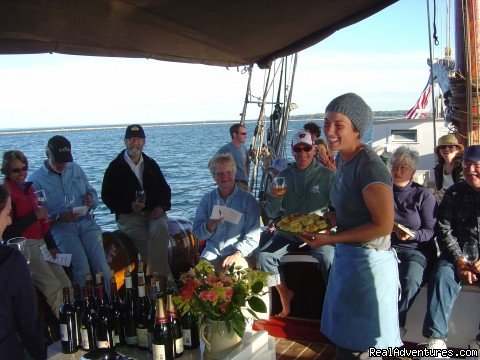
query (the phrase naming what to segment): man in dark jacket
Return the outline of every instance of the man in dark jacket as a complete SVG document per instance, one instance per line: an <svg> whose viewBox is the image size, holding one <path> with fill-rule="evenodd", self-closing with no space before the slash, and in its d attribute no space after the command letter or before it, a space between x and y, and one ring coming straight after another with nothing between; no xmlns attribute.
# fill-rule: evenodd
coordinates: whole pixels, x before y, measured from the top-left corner
<svg viewBox="0 0 480 360"><path fill-rule="evenodd" d="M129 125L126 130L124 142L126 147L109 165L104 175L102 187L102 198L105 204L116 217L118 228L130 237L147 265L146 273L149 275L156 271L160 275L167 276L170 272L168 261L168 243L169 239L166 213L171 207L171 190L155 160L149 157L142 152L145 142L145 134L143 128L139 125Z"/></svg>
<svg viewBox="0 0 480 360"><path fill-rule="evenodd" d="M478 225L480 220L480 145L466 147L462 160L462 169L464 178L447 189L439 206L435 232L442 254L430 277L428 285L427 312L423 327L423 335L428 339L427 348L434 349L445 349L448 332L448 324L455 300L459 293L463 284L471 284L480 278L480 261L478 257L480 234ZM480 333L470 345L471 348L480 349Z"/></svg>
<svg viewBox="0 0 480 360"><path fill-rule="evenodd" d="M46 359L47 355L46 346L43 337L43 326L42 322L38 316L35 299L35 292L32 278L27 264L23 255L18 251L4 245L0 245L0 354L0 359L24 359L24 354L23 347L27 350L33 359L38 360Z"/></svg>

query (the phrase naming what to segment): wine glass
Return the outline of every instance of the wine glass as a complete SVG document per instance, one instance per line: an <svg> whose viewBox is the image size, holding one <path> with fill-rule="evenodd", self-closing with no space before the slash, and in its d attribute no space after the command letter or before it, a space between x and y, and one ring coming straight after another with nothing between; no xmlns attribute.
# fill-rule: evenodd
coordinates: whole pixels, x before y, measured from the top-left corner
<svg viewBox="0 0 480 360"><path fill-rule="evenodd" d="M476 241L467 241L463 246L463 251L464 259L471 265L472 265L478 260L479 256L479 254L478 245Z"/></svg>
<svg viewBox="0 0 480 360"><path fill-rule="evenodd" d="M73 212L73 209L75 205L75 199L74 195L66 195L65 198L65 203L66 211L69 212Z"/></svg>
<svg viewBox="0 0 480 360"><path fill-rule="evenodd" d="M47 197L44 191L45 190L38 190L34 192L34 194L36 201L37 207L47 209ZM50 219L49 215L48 217L43 220L46 223L48 223Z"/></svg>
<svg viewBox="0 0 480 360"><path fill-rule="evenodd" d="M146 199L146 195L144 190L136 190L135 199L136 202L143 204L145 204Z"/></svg>
<svg viewBox="0 0 480 360"><path fill-rule="evenodd" d="M30 262L31 256L29 247L26 238L22 237L14 237L16 238L12 238L7 241L7 245L15 248L22 252L23 256L24 256L27 263L28 265Z"/></svg>
<svg viewBox="0 0 480 360"><path fill-rule="evenodd" d="M37 202L37 206L39 207L46 208L47 206L47 198L45 193L44 190L38 190L34 192L35 197Z"/></svg>
<svg viewBox="0 0 480 360"><path fill-rule="evenodd" d="M274 187L275 191L278 196L282 196L285 194L286 190L286 182L284 177L280 177L276 176L272 181L272 186ZM282 211L286 210L283 208L283 199L282 201L280 211L284 212Z"/></svg>

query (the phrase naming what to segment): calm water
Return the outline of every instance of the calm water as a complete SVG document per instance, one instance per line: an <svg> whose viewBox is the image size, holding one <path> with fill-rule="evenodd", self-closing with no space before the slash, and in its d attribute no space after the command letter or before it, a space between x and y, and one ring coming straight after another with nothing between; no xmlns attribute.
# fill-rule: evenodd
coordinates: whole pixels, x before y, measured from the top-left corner
<svg viewBox="0 0 480 360"><path fill-rule="evenodd" d="M193 222L196 207L202 195L214 188L215 184L207 167L209 159L213 156L220 146L230 141L229 128L232 123L228 123L176 125L144 126L147 138L144 152L156 160L172 190L172 208L169 214L186 218ZM71 141L74 161L82 166L91 184L100 194L104 171L108 165L118 154L123 148L124 127L117 129L107 129L33 133L25 134L17 133L5 135L0 135L0 148L1 152L15 149L22 150L29 160L30 173L39 168L45 157L45 147L49 138L58 134L67 137ZM99 224L106 230L114 230L116 227L113 213L112 215L102 202L96 211L96 218ZM305 120L299 121L290 121L287 141L288 145L293 133L302 129ZM250 139L253 134L255 123L251 122L246 124Z"/></svg>

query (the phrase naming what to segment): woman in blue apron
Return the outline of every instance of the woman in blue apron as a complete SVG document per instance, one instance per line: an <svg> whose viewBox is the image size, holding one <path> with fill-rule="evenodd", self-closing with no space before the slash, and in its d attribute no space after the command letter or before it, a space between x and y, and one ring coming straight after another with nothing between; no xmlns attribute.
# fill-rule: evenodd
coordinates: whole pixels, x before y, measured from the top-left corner
<svg viewBox="0 0 480 360"><path fill-rule="evenodd" d="M336 160L337 171L331 193L331 198L336 212L327 214L329 220L337 226L337 234L321 234L305 233L302 239L313 248L328 244L335 244L335 254L331 270L323 309L321 330L337 347L337 359L370 359L381 358L381 354L369 352L370 348L382 349L401 346L398 319L398 265L395 252L390 246L390 236L393 226L394 211L391 175L385 165L376 153L361 142L361 138L367 128L371 125L372 111L360 96L352 93L347 93L332 100L325 110L324 134L332 151L339 151Z"/></svg>

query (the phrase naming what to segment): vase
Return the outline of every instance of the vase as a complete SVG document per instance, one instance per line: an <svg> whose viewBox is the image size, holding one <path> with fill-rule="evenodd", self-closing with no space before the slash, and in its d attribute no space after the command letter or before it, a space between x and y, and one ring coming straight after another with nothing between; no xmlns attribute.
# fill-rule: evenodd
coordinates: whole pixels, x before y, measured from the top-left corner
<svg viewBox="0 0 480 360"><path fill-rule="evenodd" d="M204 319L203 323L200 328L200 339L205 343L204 359L219 360L223 359L239 345L241 339L235 332L232 327L230 331L228 331L225 321L217 321L209 319Z"/></svg>

